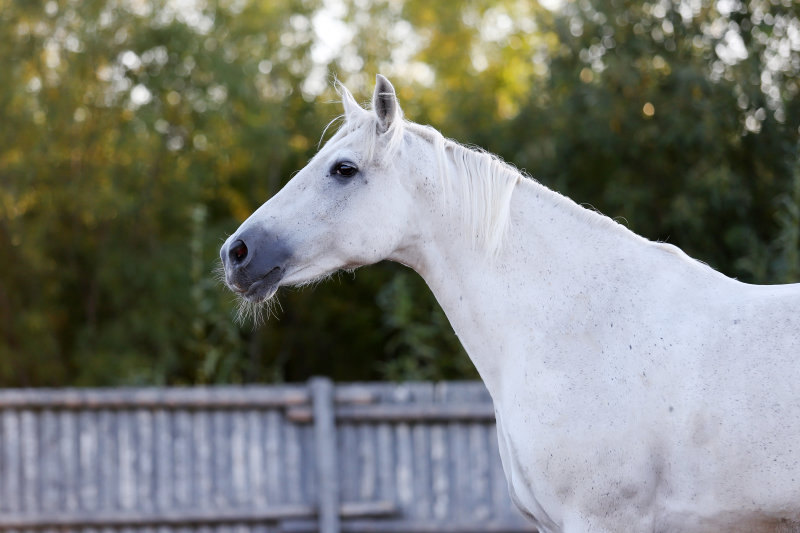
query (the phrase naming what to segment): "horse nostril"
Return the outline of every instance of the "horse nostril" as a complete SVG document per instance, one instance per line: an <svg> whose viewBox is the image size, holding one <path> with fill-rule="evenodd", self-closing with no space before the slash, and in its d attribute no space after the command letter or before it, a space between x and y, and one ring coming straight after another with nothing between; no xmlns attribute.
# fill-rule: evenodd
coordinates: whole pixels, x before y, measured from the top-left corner
<svg viewBox="0 0 800 533"><path fill-rule="evenodd" d="M248 248L242 240L236 240L232 245L229 252L229 257L233 263L240 263L246 259L248 254Z"/></svg>

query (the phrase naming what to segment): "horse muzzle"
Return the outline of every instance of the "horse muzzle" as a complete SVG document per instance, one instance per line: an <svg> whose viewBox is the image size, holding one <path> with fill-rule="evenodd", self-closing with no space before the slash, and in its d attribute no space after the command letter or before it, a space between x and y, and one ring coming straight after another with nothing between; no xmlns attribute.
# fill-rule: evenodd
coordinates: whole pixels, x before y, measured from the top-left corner
<svg viewBox="0 0 800 533"><path fill-rule="evenodd" d="M220 255L224 270L225 283L230 289L249 301L256 302L266 300L275 294L286 271L286 265L291 255L289 247L276 235L264 231L251 228L237 233L230 237L221 248Z"/></svg>

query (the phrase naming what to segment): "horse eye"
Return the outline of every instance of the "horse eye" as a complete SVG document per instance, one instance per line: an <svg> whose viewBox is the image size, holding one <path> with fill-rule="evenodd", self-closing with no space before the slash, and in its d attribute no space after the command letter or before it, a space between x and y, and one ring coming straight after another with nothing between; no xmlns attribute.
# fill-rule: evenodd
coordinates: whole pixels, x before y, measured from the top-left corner
<svg viewBox="0 0 800 533"><path fill-rule="evenodd" d="M353 164L345 161L346 162L339 162L334 165L332 169L332 174L342 177L349 178L354 176L358 172L358 168Z"/></svg>

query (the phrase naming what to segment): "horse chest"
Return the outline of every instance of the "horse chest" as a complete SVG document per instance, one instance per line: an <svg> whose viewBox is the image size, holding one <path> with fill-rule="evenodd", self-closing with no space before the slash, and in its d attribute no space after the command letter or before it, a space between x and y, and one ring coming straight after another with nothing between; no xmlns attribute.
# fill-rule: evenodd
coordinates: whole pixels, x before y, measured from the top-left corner
<svg viewBox="0 0 800 533"><path fill-rule="evenodd" d="M516 507L534 523L538 529L544 533L555 533L562 531L557 524L559 508L551 503L538 499L543 496L542 491L535 491L530 477L531 471L528 465L520 461L517 444L512 444L511 437L506 431L499 411L496 411L497 436L502 464L508 485L509 494Z"/></svg>
<svg viewBox="0 0 800 533"><path fill-rule="evenodd" d="M552 408L544 415L516 408L514 401L504 405L502 400L496 407L498 439L502 462L508 482L511 498L523 513L531 517L541 531L548 533L572 531L568 526L570 522L590 516L602 518L603 524L598 530L621 531L631 524L641 524L637 531L652 530L654 496L661 478L661 459L657 446L651 445L659 439L647 426L620 420L621 416L601 416L591 411L584 415L579 414L580 408L570 404L561 411ZM530 398L521 404L530 404Z"/></svg>

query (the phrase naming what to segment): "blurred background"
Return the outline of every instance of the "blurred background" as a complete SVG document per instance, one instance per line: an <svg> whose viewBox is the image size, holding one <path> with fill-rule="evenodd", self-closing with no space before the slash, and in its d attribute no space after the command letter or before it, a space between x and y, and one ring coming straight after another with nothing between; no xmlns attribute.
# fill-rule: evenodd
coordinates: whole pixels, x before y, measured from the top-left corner
<svg viewBox="0 0 800 533"><path fill-rule="evenodd" d="M391 77L408 119L433 125L447 136L495 152L546 185L602 211L647 238L669 241L728 275L753 283L800 282L800 79L800 4L789 0L523 1L335 0L0 0L0 386L80 386L284 382L324 373L338 380L473 378L477 376L433 298L418 275L398 265L383 264L342 275L313 289L281 291L278 314L260 326L234 323L236 301L213 274L222 241L315 153L323 127L341 111L331 84L335 75L363 102L370 98L376 71Z"/></svg>

